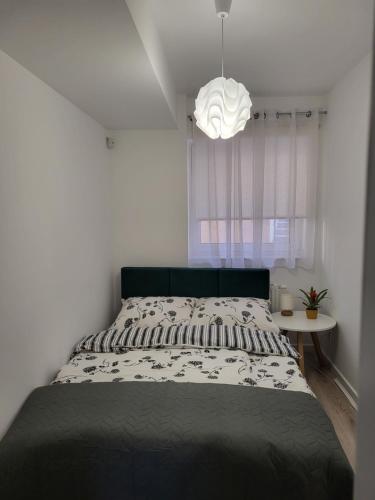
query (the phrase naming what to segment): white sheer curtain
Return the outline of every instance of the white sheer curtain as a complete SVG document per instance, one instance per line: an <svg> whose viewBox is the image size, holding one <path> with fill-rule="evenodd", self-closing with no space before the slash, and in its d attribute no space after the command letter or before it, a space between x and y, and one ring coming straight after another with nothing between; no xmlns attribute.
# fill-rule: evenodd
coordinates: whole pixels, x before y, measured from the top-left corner
<svg viewBox="0 0 375 500"><path fill-rule="evenodd" d="M319 113L314 111L311 115L267 113L258 113L258 118L251 120L246 130L229 140L211 140L195 127L190 141L189 156L189 264L195 266L234 267L299 267L312 268L314 259L317 175L319 156Z"/></svg>

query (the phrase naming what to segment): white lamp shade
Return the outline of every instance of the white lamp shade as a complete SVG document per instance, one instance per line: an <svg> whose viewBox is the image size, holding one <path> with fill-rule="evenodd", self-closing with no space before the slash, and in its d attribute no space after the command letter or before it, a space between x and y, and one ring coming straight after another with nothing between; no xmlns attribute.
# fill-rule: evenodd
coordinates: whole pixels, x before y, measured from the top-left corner
<svg viewBox="0 0 375 500"><path fill-rule="evenodd" d="M289 293L282 293L280 296L280 307L281 311L287 310L291 310L291 312L294 308L294 296Z"/></svg>
<svg viewBox="0 0 375 500"><path fill-rule="evenodd" d="M194 114L198 127L212 139L222 138L227 139L234 136L238 132L244 129L247 121L250 117L250 111L252 104L249 93L243 84L237 82L231 78L217 77L201 88L195 101L196 108Z"/></svg>

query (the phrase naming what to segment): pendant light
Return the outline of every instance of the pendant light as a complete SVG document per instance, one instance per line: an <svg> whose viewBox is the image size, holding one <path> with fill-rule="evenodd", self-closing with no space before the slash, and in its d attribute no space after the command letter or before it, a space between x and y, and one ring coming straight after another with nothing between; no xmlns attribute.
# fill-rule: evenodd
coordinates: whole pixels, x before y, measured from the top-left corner
<svg viewBox="0 0 375 500"><path fill-rule="evenodd" d="M243 84L235 81L233 78L224 78L224 20L228 18L232 0L215 0L217 15L221 20L221 32L222 42L221 46L222 72L221 76L213 79L200 89L197 97L195 103L196 108L194 114L197 126L212 139L220 138L225 139L232 137L238 132L244 129L247 121L250 117L250 111L252 104L249 93Z"/></svg>

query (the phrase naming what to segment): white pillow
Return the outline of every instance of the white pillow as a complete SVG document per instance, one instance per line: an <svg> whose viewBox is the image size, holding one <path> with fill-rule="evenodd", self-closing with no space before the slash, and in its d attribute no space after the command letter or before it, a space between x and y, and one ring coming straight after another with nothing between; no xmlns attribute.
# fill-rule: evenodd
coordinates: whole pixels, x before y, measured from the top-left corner
<svg viewBox="0 0 375 500"><path fill-rule="evenodd" d="M212 324L232 326L254 327L263 330L279 333L279 328L275 323L269 310L268 301L262 299L254 298L220 297L222 298L205 298L197 299L196 305L191 320L191 325L208 325Z"/></svg>
<svg viewBox="0 0 375 500"><path fill-rule="evenodd" d="M166 327L173 325L188 325L191 319L196 301L196 298L176 297L132 297L122 301L122 308L118 316L113 324L110 328L122 329L130 327L155 327L159 326Z"/></svg>

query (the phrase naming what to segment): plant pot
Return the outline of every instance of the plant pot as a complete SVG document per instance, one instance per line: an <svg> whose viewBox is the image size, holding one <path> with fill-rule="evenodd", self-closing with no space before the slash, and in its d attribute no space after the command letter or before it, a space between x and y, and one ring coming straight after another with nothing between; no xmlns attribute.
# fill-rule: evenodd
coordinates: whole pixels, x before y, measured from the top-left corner
<svg viewBox="0 0 375 500"><path fill-rule="evenodd" d="M316 309L306 309L306 315L308 319L317 319L318 314L318 310Z"/></svg>

